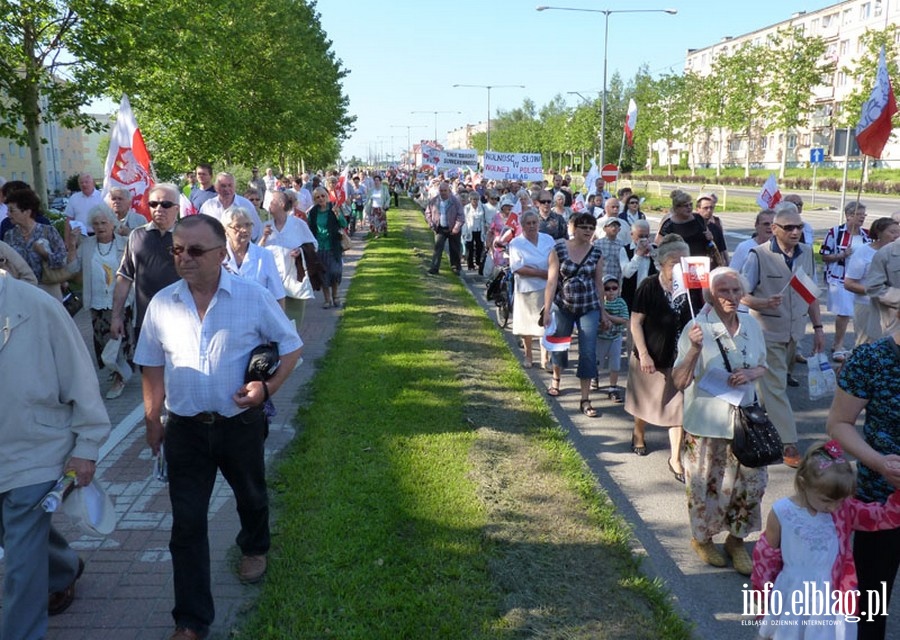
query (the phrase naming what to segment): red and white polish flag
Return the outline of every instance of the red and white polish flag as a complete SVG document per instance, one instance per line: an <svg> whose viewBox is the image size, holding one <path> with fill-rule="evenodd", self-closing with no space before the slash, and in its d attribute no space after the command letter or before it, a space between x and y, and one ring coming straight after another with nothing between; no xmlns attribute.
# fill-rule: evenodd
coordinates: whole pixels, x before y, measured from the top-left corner
<svg viewBox="0 0 900 640"><path fill-rule="evenodd" d="M681 265L685 286L689 289L700 289L709 288L710 262L710 258L705 256L689 256L681 258Z"/></svg>
<svg viewBox="0 0 900 640"><path fill-rule="evenodd" d="M637 105L633 99L629 99L628 109L625 122L625 133L628 145L633 147L633 135L635 130L638 113Z"/></svg>
<svg viewBox="0 0 900 640"><path fill-rule="evenodd" d="M127 189L132 195L132 208L149 220L149 209L147 202L149 189L156 181L152 173L150 157L127 96L123 95L116 121L110 135L110 145L104 171L103 194L107 194L112 187L121 187Z"/></svg>
<svg viewBox="0 0 900 640"><path fill-rule="evenodd" d="M801 267L796 270L789 283L790 287L799 294L804 301L810 304L818 298L820 292L817 286Z"/></svg>
<svg viewBox="0 0 900 640"><path fill-rule="evenodd" d="M883 45L880 52L875 84L869 98L864 104L862 108L861 118L856 129L856 137L859 148L865 154L874 158L880 158L884 148L892 132L892 117L898 110L886 64L885 49Z"/></svg>
<svg viewBox="0 0 900 640"><path fill-rule="evenodd" d="M758 205L763 208L772 208L782 200L782 195L777 185L775 174L771 173L769 177L764 184L761 192L757 198Z"/></svg>

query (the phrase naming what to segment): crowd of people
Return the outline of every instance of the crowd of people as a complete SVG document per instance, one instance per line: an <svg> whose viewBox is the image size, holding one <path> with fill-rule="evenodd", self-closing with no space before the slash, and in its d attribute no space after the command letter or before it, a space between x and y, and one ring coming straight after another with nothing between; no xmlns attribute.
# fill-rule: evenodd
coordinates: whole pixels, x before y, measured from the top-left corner
<svg viewBox="0 0 900 640"><path fill-rule="evenodd" d="M173 561L175 599L173 640L205 638L214 618L207 533L207 511L216 474L220 471L234 491L240 520L238 577L245 583L257 583L266 572L270 533L263 444L268 431L267 404L299 361L305 304L321 290L325 308L340 307L339 291L350 222L368 227L373 236L385 235L391 192L381 188L382 176L356 175L339 195L338 175L322 173L281 182L270 169L262 179L256 170L241 196L234 176L200 163L181 185L157 182L145 194L150 220L133 210L133 193L113 188L103 196L90 175L84 174L57 224L44 214L39 196L23 181L5 182L0 191L0 218L5 242L0 242L0 312L6 332L0 350L0 374L6 391L23 400L0 417L0 454L4 460L0 490L0 544L6 556L1 637L8 640L45 637L49 615L61 614L70 606L85 565L50 522L51 514L35 507L64 473L72 472L79 486L92 482L100 445L111 430L95 372L106 368L111 375L106 399L119 398L133 372L140 368L148 443L154 455L165 456L173 518L170 545ZM281 364L265 379L250 377L251 354L274 343ZM91 321L93 358L71 317L80 309L63 304L77 289ZM23 362L40 362L40 367L21 367Z"/></svg>
<svg viewBox="0 0 900 640"><path fill-rule="evenodd" d="M133 370L141 368L149 447L166 456L173 509L172 551L175 579L174 640L203 638L213 621L205 516L215 475L220 469L235 492L241 519L241 581L257 582L266 572L269 537L263 450L266 428L265 404L299 360L305 305L320 292L323 308L339 308L344 254L356 230L384 237L401 193L419 202L435 241L427 274L439 275L446 250L451 272L491 277L502 268L513 273L512 332L521 339L525 366L549 371L548 396L564 394L568 353L539 346L542 337L568 341L577 331L579 412L590 418L600 417L590 393L600 391L633 418L630 450L641 458L649 454L648 428L667 429L669 474L685 487L691 546L702 560L788 588L807 539L784 524L834 516L833 551L815 561L844 564L842 586L892 584L900 563L891 496L900 484L900 255L898 215L866 223L865 206L854 201L844 210L845 222L827 231L820 250L828 309L837 319L828 355L841 371L827 430L836 441L802 453L787 387L798 385L792 368L804 359L797 346L811 327L813 353L826 352L826 339L819 302L789 285L798 276L817 281L817 264L797 194L755 216L754 235L729 252L715 196L672 191L671 206L653 232L639 196L626 187L611 195L599 180L583 195L562 174L540 183L457 179L400 171L283 176L255 171L242 190L233 175L201 163L178 184L158 183L147 192L150 221L133 211L129 191L114 189L102 197L91 176L82 174L60 229L44 216L38 196L23 182L0 187L0 314L10 317L26 304L42 310L55 341L74 341L62 302L72 277L80 278L82 301L91 318L93 362L84 344L47 345L59 371L91 369L82 385L63 383L50 396L33 399L66 428L43 473L8 477L0 492L3 519L25 497L44 493L61 471L72 469L84 483L91 480L98 446L110 425L96 410L93 369L111 368L107 399L121 395ZM30 612L19 620L4 615L2 638L25 637L71 603L83 565L41 514L29 514L29 525L47 530L46 543L25 542L24 530L0 526L7 557L18 552L42 569L16 562L7 566L4 603ZM733 455L734 407L702 382L723 369L742 406L760 401L780 434L784 464L797 469L798 493L764 519L761 509L768 478L766 468L741 465ZM247 357L256 345L277 341L283 366L267 381L244 380ZM691 255L710 259L709 287L679 296L678 267ZM833 488L822 469L845 470L842 448L859 460L858 477ZM0 435L13 451L29 442L2 417ZM859 624L859 638L884 638L884 619ZM766 526L752 559L744 540ZM220 443L211 428L241 432L241 437ZM24 283L49 295L17 295ZM617 384L627 353L627 388ZM49 593L49 607L38 606L34 593ZM10 361L2 360L0 376L12 379ZM14 331L15 345L29 339L29 331ZM851 318L856 341L851 351L848 336ZM862 432L855 425L864 408L866 416ZM725 533L723 554L713 537Z"/></svg>
<svg viewBox="0 0 900 640"><path fill-rule="evenodd" d="M824 269L818 271L811 226L802 219L803 199L795 193L756 216L753 235L729 253L715 193L696 198L676 189L653 237L640 197L629 189L607 194L599 180L586 196L568 187L565 177L554 175L550 183L449 179L443 176L420 178L419 201L436 239L429 274L438 273L445 244L449 247L451 272L461 274L460 238L464 238L468 271L490 278L502 267L514 272L512 333L520 338L526 369L533 366L533 342L548 328L554 341L570 338L577 326L579 409L587 417L597 417L589 392L599 387L600 365L609 373L609 386L603 389L635 419L630 448L638 456L648 455L647 427L667 428L669 445L667 465L673 479L685 485L691 546L703 562L750 576L754 569L783 592L803 578L830 580L849 588L874 589L893 585L900 561L898 518L891 495L900 484L900 334L900 214L878 219L866 227L866 205L853 200L843 211L845 222L828 230L817 253ZM811 328L813 354L825 353L827 343L819 300L790 285L795 279L817 283L821 277L827 287L827 308L836 318L827 354L841 375L826 429L837 440L801 451L788 386L799 386L793 367L807 360L797 347ZM766 522L761 508L768 480L767 467L746 467L733 455L734 405L761 403L781 438L783 463L797 470L798 495L778 503ZM683 257L707 257L711 268L708 287L677 296L674 279ZM885 638L885 616L873 621L837 621L837 637ZM541 363L551 374L547 395L557 398L568 362L567 351L542 352ZM727 383L738 394L727 402L702 381L725 371ZM627 390L616 387L624 343L629 354ZM840 452L842 446L860 460L858 485ZM744 540L767 522L753 558ZM780 637L776 616L765 619L762 637ZM838 490L823 469L831 465L844 476ZM809 554L826 535L831 537L826 554ZM815 570L796 568L811 559L824 563ZM848 349L850 320L854 320L855 350ZM855 425L864 408L867 421L861 432ZM713 537L725 533L724 554Z"/></svg>

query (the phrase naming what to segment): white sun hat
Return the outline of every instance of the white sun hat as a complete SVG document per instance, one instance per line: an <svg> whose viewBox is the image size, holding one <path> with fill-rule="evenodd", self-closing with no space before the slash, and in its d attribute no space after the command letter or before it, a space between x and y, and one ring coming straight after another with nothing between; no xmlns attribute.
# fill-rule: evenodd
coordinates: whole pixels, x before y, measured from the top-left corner
<svg viewBox="0 0 900 640"><path fill-rule="evenodd" d="M90 484L73 489L63 502L62 510L85 534L95 536L107 536L114 530L116 523L115 506L96 478Z"/></svg>

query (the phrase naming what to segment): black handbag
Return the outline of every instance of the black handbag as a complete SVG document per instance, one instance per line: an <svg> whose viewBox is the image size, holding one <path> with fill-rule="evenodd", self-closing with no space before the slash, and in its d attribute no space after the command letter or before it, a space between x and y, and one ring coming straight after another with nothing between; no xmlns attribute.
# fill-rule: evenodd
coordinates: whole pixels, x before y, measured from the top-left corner
<svg viewBox="0 0 900 640"><path fill-rule="evenodd" d="M746 406L732 406L733 420L733 438L731 446L733 454L742 465L753 468L761 467L782 462L784 446L777 430L765 411L755 399L753 404ZM725 367L729 374L733 371L721 341L717 337L716 341L722 355Z"/></svg>
<svg viewBox="0 0 900 640"><path fill-rule="evenodd" d="M83 308L83 303L82 298L73 291L69 290L64 296L62 303L72 318Z"/></svg>

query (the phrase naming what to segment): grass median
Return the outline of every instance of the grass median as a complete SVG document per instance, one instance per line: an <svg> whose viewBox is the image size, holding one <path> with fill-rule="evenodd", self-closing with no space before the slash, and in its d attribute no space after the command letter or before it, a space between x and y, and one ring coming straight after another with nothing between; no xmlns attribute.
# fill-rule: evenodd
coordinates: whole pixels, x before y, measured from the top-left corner
<svg viewBox="0 0 900 640"><path fill-rule="evenodd" d="M269 571L257 602L238 635L247 638L385 638L689 638L689 626L677 616L662 586L642 576L629 548L630 533L594 480L492 323L456 277L424 275L431 239L419 212L408 202L390 214L390 236L369 242L350 288L340 325L308 391L308 403L299 413L298 437L284 455L270 483L276 516Z"/></svg>

